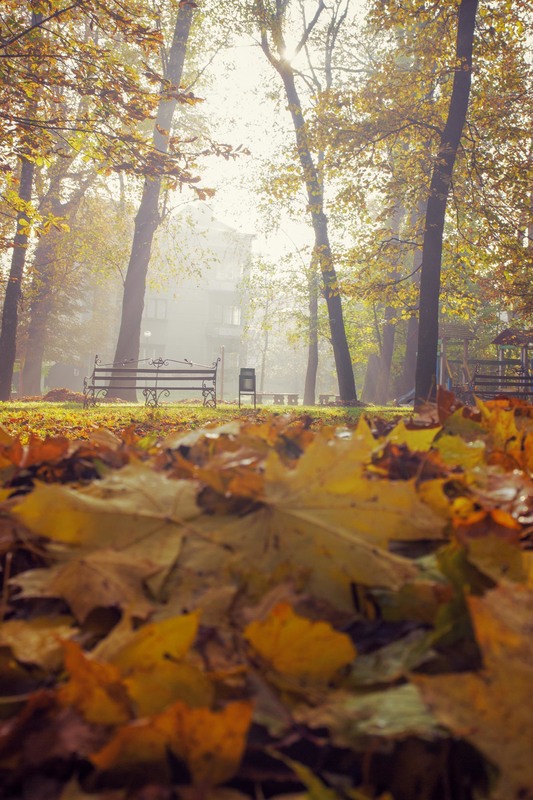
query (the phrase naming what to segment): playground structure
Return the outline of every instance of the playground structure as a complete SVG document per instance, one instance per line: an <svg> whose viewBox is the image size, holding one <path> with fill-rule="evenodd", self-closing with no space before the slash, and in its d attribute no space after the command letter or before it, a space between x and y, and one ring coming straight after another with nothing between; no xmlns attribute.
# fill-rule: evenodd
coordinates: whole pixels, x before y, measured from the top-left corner
<svg viewBox="0 0 533 800"><path fill-rule="evenodd" d="M501 394L518 394L525 397L533 397L533 366L529 351L533 344L533 330L504 329L491 343L497 347L497 359L481 359L471 358L469 351L470 345L477 337L466 325L458 323L445 323L441 325L437 371L438 383L459 396L471 397L476 391L476 387L483 385L485 397ZM450 349L453 345L462 347L462 358L450 357Z"/></svg>

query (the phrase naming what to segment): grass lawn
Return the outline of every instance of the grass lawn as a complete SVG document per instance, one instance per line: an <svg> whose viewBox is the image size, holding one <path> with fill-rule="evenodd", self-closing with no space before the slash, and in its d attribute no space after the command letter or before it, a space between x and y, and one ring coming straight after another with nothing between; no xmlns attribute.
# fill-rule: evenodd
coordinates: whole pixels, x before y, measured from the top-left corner
<svg viewBox="0 0 533 800"><path fill-rule="evenodd" d="M216 409L205 408L199 403L165 404L153 410L139 404L104 404L85 410L79 404L70 402L16 401L0 403L0 422L11 435L19 436L26 442L31 432L39 437L64 435L71 439L86 438L97 428L105 428L117 434L132 426L137 435L163 436L172 431L187 430L220 425L235 419L260 421L273 414L288 414L296 418L308 415L313 421L313 426L328 425L354 425L363 412L367 417L393 418L412 414L410 407L370 406L364 408L311 406L294 408L262 405L255 412L249 404L239 409L238 404L220 403Z"/></svg>

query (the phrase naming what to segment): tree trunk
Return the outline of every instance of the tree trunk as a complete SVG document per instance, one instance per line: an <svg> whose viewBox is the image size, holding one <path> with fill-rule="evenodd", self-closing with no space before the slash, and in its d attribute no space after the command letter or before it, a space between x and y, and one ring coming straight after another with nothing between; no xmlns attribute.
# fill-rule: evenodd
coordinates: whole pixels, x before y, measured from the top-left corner
<svg viewBox="0 0 533 800"><path fill-rule="evenodd" d="M380 368L380 357L376 354L373 353L369 355L361 397L362 401L366 403L374 403L376 400L376 395L377 385Z"/></svg>
<svg viewBox="0 0 533 800"><path fill-rule="evenodd" d="M301 102L297 90L292 69L287 62L281 61L273 63L282 78L295 131L299 157L305 183L309 210L313 227L315 242L314 247L322 275L325 299L327 305L332 344L338 380L340 399L344 402L352 402L357 400L357 396L352 364L347 341L340 293L329 240L327 216L324 211L324 199L320 180L311 154Z"/></svg>
<svg viewBox="0 0 533 800"><path fill-rule="evenodd" d="M414 390L418 339L418 318L412 315L407 322L405 353L402 374L398 386L398 396L403 396Z"/></svg>
<svg viewBox="0 0 533 800"><path fill-rule="evenodd" d="M318 288L317 259L313 251L310 269L308 292L309 310L308 351L308 358L305 381L303 405L314 405L316 396L316 384L318 368L318 299L319 295Z"/></svg>
<svg viewBox="0 0 533 800"><path fill-rule="evenodd" d="M23 365L21 372L21 389L25 394L36 395L40 393L42 370L48 335L49 319L60 301L61 280L57 272L57 264L60 252L62 233L52 227L46 235L41 236L36 247L33 262L32 297L30 305L30 318ZM61 202L61 196L63 192L63 179L68 177L68 164L63 160L57 163L57 169L46 196L40 207L40 211L44 217L49 213L71 221L78 211L87 188L94 179L94 175L90 176L80 183L68 200Z"/></svg>
<svg viewBox="0 0 533 800"><path fill-rule="evenodd" d="M9 276L4 299L0 337L0 401L9 400L11 396L11 391L16 355L16 345L19 305L22 298L22 284L28 243L29 217L22 209L17 215L16 222L16 232L13 243L13 251ZM21 200L27 203L31 202L35 169L34 164L21 155L21 169L19 190L18 194ZM31 28L35 28L44 20L41 12L32 11L31 18ZM28 109L28 118L36 115L36 101L31 99ZM26 126L22 125L22 139L27 133Z"/></svg>
<svg viewBox="0 0 533 800"><path fill-rule="evenodd" d="M5 294L0 335L0 400L5 401L10 400L16 353L16 343L19 305L22 297L22 283L28 242L29 238L26 225L29 225L29 218L23 209L17 215L17 229L14 239L14 245L9 276ZM19 194L20 199L27 203L31 201L34 173L34 164L22 156Z"/></svg>
<svg viewBox="0 0 533 800"><path fill-rule="evenodd" d="M263 341L263 345L261 351L261 363L260 367L259 390L260 394L264 392L264 386L266 371L266 365L269 343L269 321L268 323L270 303L268 296L265 305L262 328L264 334Z"/></svg>
<svg viewBox="0 0 533 800"><path fill-rule="evenodd" d="M410 316L407 323L405 353L402 374L398 382L397 395L404 396L414 390L418 341L418 316ZM415 209L411 212L410 225L415 234L415 238L422 236L427 208L427 197L419 200ZM419 288L420 282L420 271L422 260L422 248L417 246L413 254L413 276L412 280Z"/></svg>
<svg viewBox="0 0 533 800"><path fill-rule="evenodd" d="M391 322L397 311L391 307L385 308L385 322L382 333L382 343L379 373L377 377L376 390L375 392L376 398L375 402L379 404L384 405L389 398L389 386L394 346L396 327L396 323Z"/></svg>
<svg viewBox="0 0 533 800"><path fill-rule="evenodd" d="M43 283L36 298L36 302L32 309L31 317L29 326L26 353L21 373L21 392L27 395L37 395L41 393L41 387L42 369L47 338L47 325L52 309L52 299L51 292L52 286L51 275L45 274L43 278Z"/></svg>
<svg viewBox="0 0 533 800"><path fill-rule="evenodd" d="M478 0L461 0L459 8L456 45L455 73L447 120L442 134L438 153L434 163L426 215L422 259L420 294L418 346L415 387L415 403L419 405L435 396L437 380L436 375L439 306L443 237L447 201L457 153L468 109L471 81L473 43Z"/></svg>
<svg viewBox="0 0 533 800"><path fill-rule="evenodd" d="M135 221L133 241L125 281L121 320L114 361L119 363L129 360L139 360L141 326L147 275L151 252L153 237L160 222L159 201L162 183L161 177L146 177L142 195ZM177 104L176 91L180 84L185 58L193 11L193 5L188 3L180 3L173 36L165 78L169 83L168 99L163 96L159 104L154 131L154 147L161 152L168 153L168 143L173 117ZM108 395L136 402L136 393L134 389L118 390L111 386Z"/></svg>
<svg viewBox="0 0 533 800"><path fill-rule="evenodd" d="M384 324L381 339L380 368L376 386L376 403L383 405L389 400L389 394L390 375L394 351L396 328L396 323L392 321L398 315L394 307L386 306L384 316ZM405 211L403 205L397 204L391 217L389 232L392 238L400 239L401 226ZM400 255L396 253L393 258L391 264L392 269L391 278L396 281L399 277L398 268Z"/></svg>
<svg viewBox="0 0 533 800"><path fill-rule="evenodd" d="M35 271L32 286L33 297L30 307L30 318L23 366L21 372L21 392L28 395L38 395L41 391L41 382L42 368L47 337L48 320L52 309L52 297L55 275L54 263L58 237L57 232L50 230L47 234L41 237L36 248L33 267Z"/></svg>

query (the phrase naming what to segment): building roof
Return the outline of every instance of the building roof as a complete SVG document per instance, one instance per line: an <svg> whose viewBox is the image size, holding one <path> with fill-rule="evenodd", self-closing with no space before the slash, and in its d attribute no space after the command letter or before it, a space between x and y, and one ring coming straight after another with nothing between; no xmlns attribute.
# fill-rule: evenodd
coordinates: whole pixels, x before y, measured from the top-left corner
<svg viewBox="0 0 533 800"><path fill-rule="evenodd" d="M222 233L230 233L234 236L242 236L241 232L218 219L213 212L207 203L196 199L179 210L175 217L181 224L185 224L189 227L192 225L196 231L207 230L214 232L215 231Z"/></svg>

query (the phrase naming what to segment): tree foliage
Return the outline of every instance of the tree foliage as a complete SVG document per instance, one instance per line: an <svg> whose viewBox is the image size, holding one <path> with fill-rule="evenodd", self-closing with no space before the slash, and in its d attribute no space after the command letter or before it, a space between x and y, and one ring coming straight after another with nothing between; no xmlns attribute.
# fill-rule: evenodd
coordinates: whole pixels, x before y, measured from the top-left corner
<svg viewBox="0 0 533 800"><path fill-rule="evenodd" d="M397 319L408 318L418 311L418 278L423 232L424 200L428 197L432 164L444 126L452 83L457 4L387 3L372 4L364 34L357 42L358 52L340 66L339 74L344 80L337 90L321 96L321 114L316 116L315 136L325 149L327 172L337 189L335 215L343 226L351 225L354 241L345 254L353 275L345 289L361 300L397 309ZM503 309L518 309L520 288L513 289L512 274L525 276L530 262L526 231L530 210L531 65L526 34L532 18L526 3L480 3L474 46L475 54L470 107L455 166L444 233L440 313L478 321L482 337L486 329L487 303L492 304L494 321ZM398 203L405 211L399 233L389 224ZM342 72L346 62L356 67Z"/></svg>
<svg viewBox="0 0 533 800"><path fill-rule="evenodd" d="M15 355L15 343L25 258L33 225L41 235L51 225L59 225L58 217L50 213L51 205L61 206L66 194L77 195L84 183L85 162L90 161L98 171L158 176L166 175L176 184L196 181L188 166L189 153L159 125L157 136L168 138L167 148L158 147L143 129L143 123L154 116L163 92L167 102L195 103L192 93L183 91L154 69L152 57L162 45L161 22L157 10L142 2L130 4L127 11L120 2L108 4L75 2L70 5L52 2L30 16L30 5L10 4L3 22L5 33L3 37L0 80L1 100L10 111L3 119L2 167L5 174L5 200L7 213L16 213L18 230L3 311L1 397L9 398ZM36 168L44 169L43 181L48 182L48 212L42 213L34 202L32 181L25 174L33 176ZM24 192L17 191L17 158L21 164ZM58 167L67 183L61 187L53 182ZM65 168L65 160L71 164L70 175Z"/></svg>

